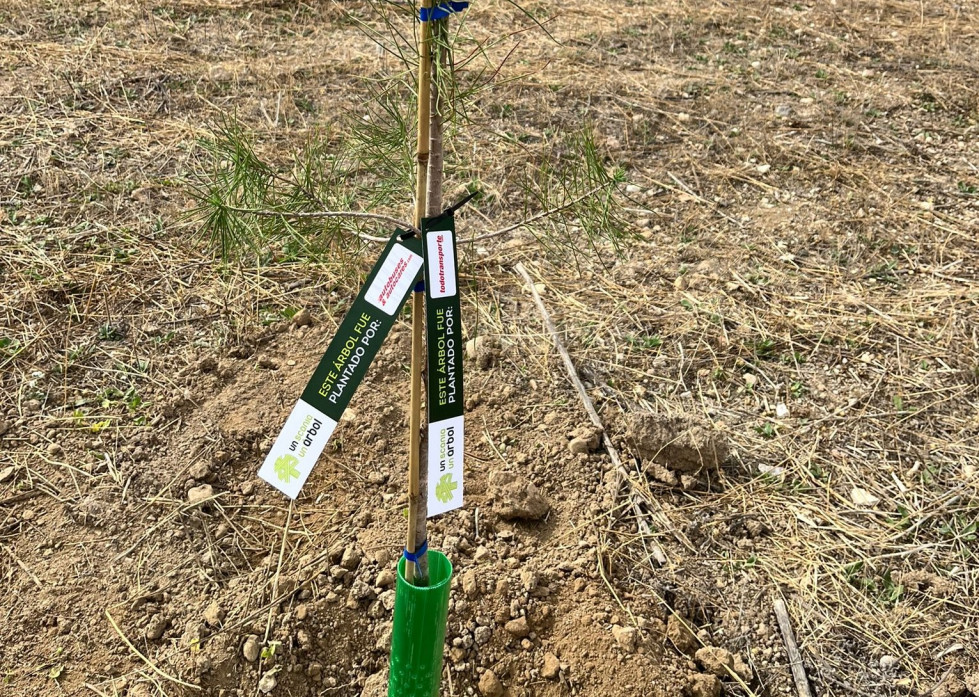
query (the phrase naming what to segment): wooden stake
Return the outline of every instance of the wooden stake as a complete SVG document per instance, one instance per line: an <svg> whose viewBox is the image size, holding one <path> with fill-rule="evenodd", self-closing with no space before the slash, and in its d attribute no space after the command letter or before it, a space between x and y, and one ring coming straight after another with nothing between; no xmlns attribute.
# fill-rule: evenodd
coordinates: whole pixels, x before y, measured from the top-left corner
<svg viewBox="0 0 979 697"><path fill-rule="evenodd" d="M408 520L406 546L408 552L413 553L417 550L419 526L424 536L424 524L418 526L418 518L422 495L419 480L421 464L422 409L421 398L423 386L422 366L424 359L423 335L424 331L424 292L414 291L412 297L412 346L410 386ZM432 66L431 53L431 22L422 22L419 35L418 97L417 125L415 226L419 229L427 211L428 167L430 151L431 81ZM405 567L405 579L410 583L416 583L415 564L407 563ZM423 0L422 7L431 10L434 0ZM421 576L416 582L423 584L428 580Z"/></svg>

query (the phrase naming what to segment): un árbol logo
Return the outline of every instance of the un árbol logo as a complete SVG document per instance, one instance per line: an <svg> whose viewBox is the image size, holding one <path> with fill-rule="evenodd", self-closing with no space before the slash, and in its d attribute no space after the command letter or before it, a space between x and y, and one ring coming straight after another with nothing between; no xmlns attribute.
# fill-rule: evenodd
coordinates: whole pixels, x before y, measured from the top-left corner
<svg viewBox="0 0 979 697"><path fill-rule="evenodd" d="M279 480L288 483L301 476L297 466L299 463L299 459L291 455L281 455L275 460L274 469Z"/></svg>

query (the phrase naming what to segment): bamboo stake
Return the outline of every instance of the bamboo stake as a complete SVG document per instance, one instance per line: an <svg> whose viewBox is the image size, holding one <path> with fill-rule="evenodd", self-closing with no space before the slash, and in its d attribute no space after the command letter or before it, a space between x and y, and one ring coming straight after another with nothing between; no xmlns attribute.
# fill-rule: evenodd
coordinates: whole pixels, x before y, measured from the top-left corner
<svg viewBox="0 0 979 697"><path fill-rule="evenodd" d="M412 297L412 342L409 428L409 450L408 523L406 548L411 554L417 550L419 527L425 535L425 525L418 526L418 515L422 496L420 488L422 417L421 408L424 318L424 292L414 291ZM415 226L419 229L427 211L428 168L430 151L431 81L432 62L431 57L431 22L421 22L419 38L418 97L417 128ZM415 583L415 565L408 562L405 566L405 579L410 583ZM434 0L423 0L422 7L431 10ZM417 583L424 584L427 579L420 576Z"/></svg>

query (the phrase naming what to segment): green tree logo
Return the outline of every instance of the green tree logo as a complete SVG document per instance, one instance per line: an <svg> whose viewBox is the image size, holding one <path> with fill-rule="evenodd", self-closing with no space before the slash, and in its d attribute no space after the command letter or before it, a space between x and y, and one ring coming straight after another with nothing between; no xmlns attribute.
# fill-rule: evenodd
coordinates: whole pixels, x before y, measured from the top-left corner
<svg viewBox="0 0 979 697"><path fill-rule="evenodd" d="M453 481L452 473L447 473L441 477L435 490L436 498L442 503L448 503L453 499L454 491L458 488L458 484Z"/></svg>
<svg viewBox="0 0 979 697"><path fill-rule="evenodd" d="M287 484L301 475L297 467L299 460L294 456L286 454L277 458L274 464L274 470L279 480Z"/></svg>

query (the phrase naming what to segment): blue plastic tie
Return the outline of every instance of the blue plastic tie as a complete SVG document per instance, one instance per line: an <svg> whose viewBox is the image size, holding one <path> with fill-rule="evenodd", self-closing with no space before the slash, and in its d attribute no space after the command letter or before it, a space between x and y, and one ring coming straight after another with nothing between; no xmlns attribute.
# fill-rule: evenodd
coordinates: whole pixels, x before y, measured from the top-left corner
<svg viewBox="0 0 979 697"><path fill-rule="evenodd" d="M407 562L414 563L417 567L419 560L419 558L426 553L428 549L427 541L426 539L414 553L409 552L406 547L403 551L403 555Z"/></svg>
<svg viewBox="0 0 979 697"><path fill-rule="evenodd" d="M452 13L461 12L469 6L469 2L443 1L430 8L423 7L419 9L419 17L422 22L442 20L447 17Z"/></svg>
<svg viewBox="0 0 979 697"><path fill-rule="evenodd" d="M414 292L424 292L425 290L425 281L423 280L419 280L414 287Z"/></svg>

